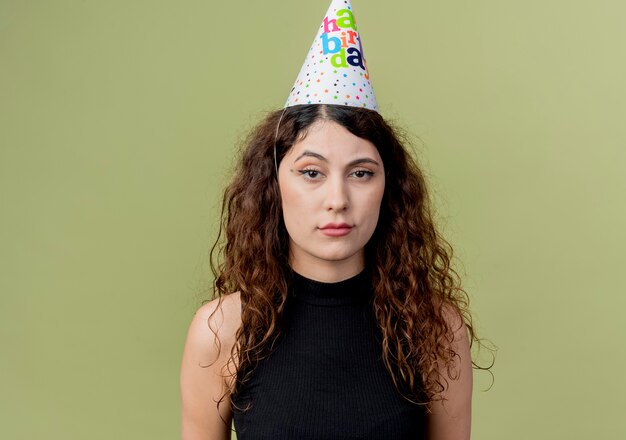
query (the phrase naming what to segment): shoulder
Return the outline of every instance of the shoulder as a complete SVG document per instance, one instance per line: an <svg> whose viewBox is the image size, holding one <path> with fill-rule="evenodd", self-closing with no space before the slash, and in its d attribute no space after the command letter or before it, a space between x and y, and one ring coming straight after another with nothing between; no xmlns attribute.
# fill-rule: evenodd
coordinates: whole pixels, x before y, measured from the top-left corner
<svg viewBox="0 0 626 440"><path fill-rule="evenodd" d="M451 304L447 303L442 303L442 315L446 322L450 330L454 335L454 342L461 343L465 344L468 340L468 329L461 314L457 308Z"/></svg>
<svg viewBox="0 0 626 440"><path fill-rule="evenodd" d="M198 372L202 370L210 370L217 374L223 372L223 368L227 365L231 356L231 352L236 342L236 334L241 324L240 301L239 293L232 293L214 299L198 308L189 326L183 354L183 372L187 374L191 371ZM200 366L205 366L200 370L196 370Z"/></svg>
<svg viewBox="0 0 626 440"><path fill-rule="evenodd" d="M221 296L206 303L197 309L190 325L188 338L192 338L198 342L208 350L216 344L222 348L230 348L235 341L235 336L241 322L241 304L239 292Z"/></svg>
<svg viewBox="0 0 626 440"><path fill-rule="evenodd" d="M228 389L226 371L240 320L240 302L238 292L219 297L199 307L194 316L189 327L181 364L180 383L182 410L182 432L185 439L198 438L200 432L203 438L230 438L230 423L223 423L231 418L231 413L228 404L220 406L215 403L229 398L226 394Z"/></svg>
<svg viewBox="0 0 626 440"><path fill-rule="evenodd" d="M462 311L455 305L451 303L440 302L440 312L446 326L446 338L442 342L445 346L445 353L452 353L452 359L442 359L438 358L441 374L447 379L457 380L460 375L471 376L472 368L470 330L466 323Z"/></svg>
<svg viewBox="0 0 626 440"><path fill-rule="evenodd" d="M461 344L462 345L469 343L468 332L468 328L466 324L462 313L457 306L453 303L440 298L434 298L434 305L441 317L445 322L448 331L453 337L453 339L449 341L453 345Z"/></svg>

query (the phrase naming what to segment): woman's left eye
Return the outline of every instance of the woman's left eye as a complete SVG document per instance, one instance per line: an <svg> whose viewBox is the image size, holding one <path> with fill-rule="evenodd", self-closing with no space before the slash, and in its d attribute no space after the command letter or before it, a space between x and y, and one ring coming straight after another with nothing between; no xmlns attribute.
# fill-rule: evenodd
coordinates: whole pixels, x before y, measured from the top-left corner
<svg viewBox="0 0 626 440"><path fill-rule="evenodd" d="M375 174L373 172L366 170L357 170L353 172L353 175L359 179L370 178Z"/></svg>

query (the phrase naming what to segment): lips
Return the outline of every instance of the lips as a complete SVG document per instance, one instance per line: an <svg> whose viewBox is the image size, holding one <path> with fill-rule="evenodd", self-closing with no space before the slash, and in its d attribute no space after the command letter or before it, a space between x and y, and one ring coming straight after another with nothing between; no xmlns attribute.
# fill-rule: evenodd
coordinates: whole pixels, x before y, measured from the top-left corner
<svg viewBox="0 0 626 440"><path fill-rule="evenodd" d="M323 230L328 229L340 229L351 228L352 226L346 223L330 223L320 228L321 229Z"/></svg>
<svg viewBox="0 0 626 440"><path fill-rule="evenodd" d="M349 234L352 230L352 226L346 223L329 223L318 229L325 235L330 236L341 236Z"/></svg>

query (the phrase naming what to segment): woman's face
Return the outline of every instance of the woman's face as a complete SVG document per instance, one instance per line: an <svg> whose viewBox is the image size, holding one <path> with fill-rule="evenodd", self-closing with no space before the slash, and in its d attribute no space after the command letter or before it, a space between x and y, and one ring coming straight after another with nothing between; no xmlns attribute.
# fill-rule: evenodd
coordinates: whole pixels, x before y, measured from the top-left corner
<svg viewBox="0 0 626 440"><path fill-rule="evenodd" d="M295 143L280 163L278 174L284 221L289 236L290 264L293 269L302 275L322 281L341 280L356 274L364 268L364 247L371 237L376 227L385 185L385 175L382 160L375 146L370 142L354 135L337 123L327 120L317 122L310 126L305 138Z"/></svg>

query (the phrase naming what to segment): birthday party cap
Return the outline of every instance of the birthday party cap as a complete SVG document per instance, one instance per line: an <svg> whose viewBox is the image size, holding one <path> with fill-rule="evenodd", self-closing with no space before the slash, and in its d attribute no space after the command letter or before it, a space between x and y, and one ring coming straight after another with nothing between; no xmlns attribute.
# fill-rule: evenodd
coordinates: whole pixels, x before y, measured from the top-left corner
<svg viewBox="0 0 626 440"><path fill-rule="evenodd" d="M363 50L362 41L355 22L350 0L333 0L325 16L285 105L287 107L304 104L335 104L366 108L379 111L371 83Z"/></svg>

